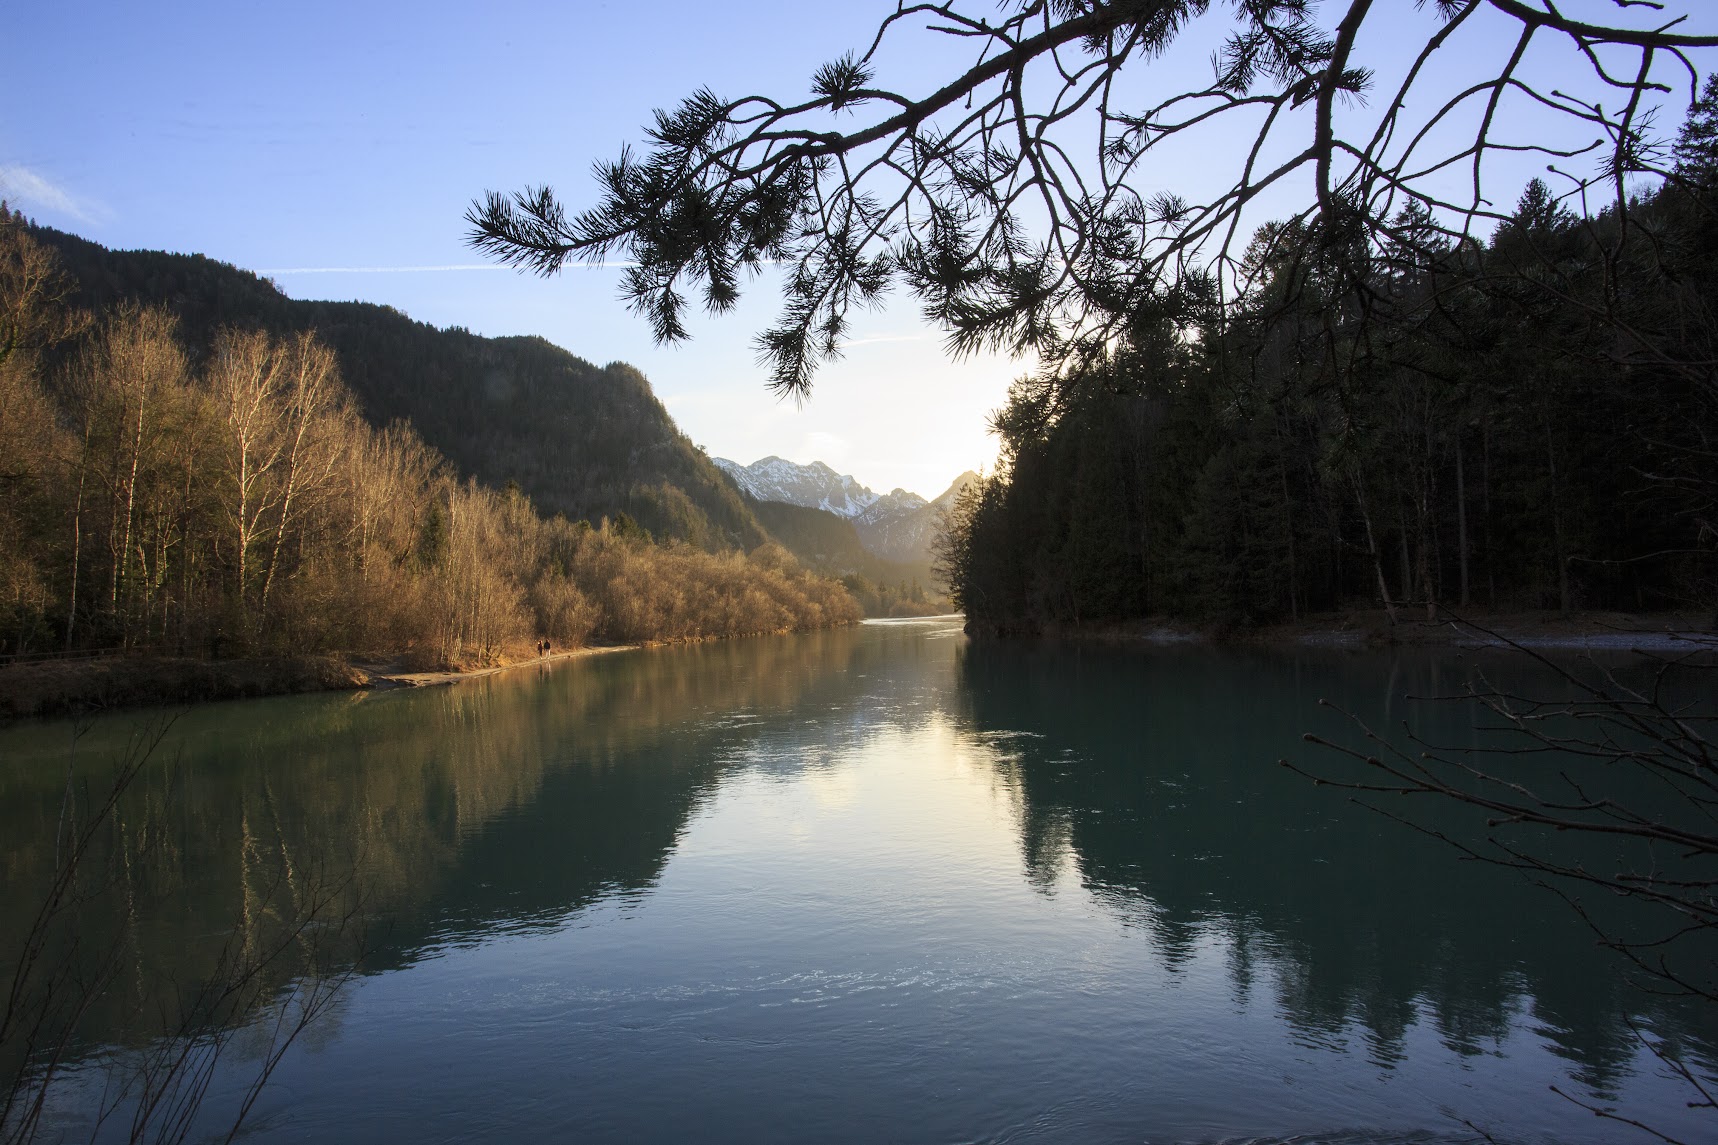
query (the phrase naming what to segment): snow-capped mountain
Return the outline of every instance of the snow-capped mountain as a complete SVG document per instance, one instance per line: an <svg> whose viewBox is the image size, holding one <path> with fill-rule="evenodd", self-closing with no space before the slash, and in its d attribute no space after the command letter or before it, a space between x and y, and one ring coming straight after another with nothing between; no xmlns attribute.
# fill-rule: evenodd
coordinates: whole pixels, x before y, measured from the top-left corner
<svg viewBox="0 0 1718 1145"><path fill-rule="evenodd" d="M941 512L951 506L961 489L978 477L969 471L960 475L943 494L931 501L901 489L879 498L855 519L855 526L866 549L874 554L889 560L914 562L928 559L931 545L940 525Z"/></svg>
<svg viewBox="0 0 1718 1145"><path fill-rule="evenodd" d="M827 511L851 520L863 547L873 555L892 561L915 564L928 561L930 544L936 533L940 511L951 505L959 491L977 477L970 472L964 473L934 502L900 488L882 496L819 461L802 465L771 456L744 467L723 458L713 458L713 463L731 476L741 489L756 500L779 502Z"/></svg>
<svg viewBox="0 0 1718 1145"><path fill-rule="evenodd" d="M713 463L731 476L743 491L758 500L780 502L825 510L847 518L855 518L879 500L878 495L858 483L853 477L839 474L822 462L801 465L772 455L744 467L724 458L712 458Z"/></svg>

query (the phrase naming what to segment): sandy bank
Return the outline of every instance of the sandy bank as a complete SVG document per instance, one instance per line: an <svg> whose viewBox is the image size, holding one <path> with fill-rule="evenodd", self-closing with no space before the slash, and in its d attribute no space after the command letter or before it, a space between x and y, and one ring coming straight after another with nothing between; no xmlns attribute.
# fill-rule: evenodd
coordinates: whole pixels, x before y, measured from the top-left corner
<svg viewBox="0 0 1718 1145"><path fill-rule="evenodd" d="M533 666L543 666L559 661L600 654L632 650L642 647L636 644L583 647L539 657L530 657L506 663L467 670L419 671L405 671L398 664L359 662L353 666L364 674L366 682L356 686L363 688L421 687L443 685Z"/></svg>

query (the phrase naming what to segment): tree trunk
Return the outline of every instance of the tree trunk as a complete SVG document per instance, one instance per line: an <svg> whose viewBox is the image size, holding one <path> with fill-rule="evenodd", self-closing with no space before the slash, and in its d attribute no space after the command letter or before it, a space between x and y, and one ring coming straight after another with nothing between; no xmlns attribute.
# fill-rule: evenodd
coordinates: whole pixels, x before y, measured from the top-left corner
<svg viewBox="0 0 1718 1145"><path fill-rule="evenodd" d="M1399 513L1399 554L1401 597L1404 606L1412 604L1414 576L1408 538L1409 531L1405 516Z"/></svg>
<svg viewBox="0 0 1718 1145"><path fill-rule="evenodd" d="M123 536L116 553L111 592L111 602L118 610L122 583L126 581L125 567L129 563L135 506L135 496L145 422L146 399L143 381L139 385L136 424L127 488ZM131 642L129 608L122 619L122 642L128 646Z"/></svg>
<svg viewBox="0 0 1718 1145"><path fill-rule="evenodd" d="M1435 544L1432 523L1432 507L1435 502L1435 473L1430 415L1428 411L1425 422L1423 465L1419 483L1416 508L1418 544L1417 570L1426 609L1427 622L1436 622L1438 593L1434 578L1434 562Z"/></svg>
<svg viewBox="0 0 1718 1145"><path fill-rule="evenodd" d="M1559 601L1559 610L1566 614L1570 611L1569 563L1563 530L1554 443L1550 423L1547 419L1544 424L1547 449L1547 457L1550 479L1550 506L1553 531L1554 553L1557 564Z"/></svg>
<svg viewBox="0 0 1718 1145"><path fill-rule="evenodd" d="M1465 610L1470 604L1469 549L1464 465L1463 436L1459 428L1456 435L1456 471L1458 539L1460 582L1460 603Z"/></svg>
<svg viewBox="0 0 1718 1145"><path fill-rule="evenodd" d="M1488 605L1495 610L1497 602L1495 567L1495 550L1492 537L1492 520L1493 514L1490 493L1491 486L1490 477L1489 426L1482 426L1482 474L1483 540L1486 550Z"/></svg>
<svg viewBox="0 0 1718 1145"><path fill-rule="evenodd" d="M81 561L81 521L87 473L87 456L91 427L89 418L86 413L82 446L80 451L78 488L74 506L73 543L70 587L66 623L66 651L72 650L73 646Z"/></svg>
<svg viewBox="0 0 1718 1145"><path fill-rule="evenodd" d="M293 420L291 441L286 460L287 468L278 521L264 577L259 607L265 614L277 572L284 538L288 530L295 501L305 492L303 471L307 436L328 401L328 384L334 370L334 360L330 350L301 335L298 343L293 347L295 378L289 406Z"/></svg>
<svg viewBox="0 0 1718 1145"><path fill-rule="evenodd" d="M282 547L282 542L287 530L294 500L298 491L299 463L299 450L304 428L301 423L288 459L286 483L272 545L265 572L259 603L259 610L265 615Z"/></svg>
<svg viewBox="0 0 1718 1145"><path fill-rule="evenodd" d="M1286 534L1289 581L1288 594L1292 622L1298 622L1298 576L1294 529L1293 505L1287 473L1287 444L1278 418L1278 452L1280 485L1283 499L1283 512Z"/></svg>
<svg viewBox="0 0 1718 1145"><path fill-rule="evenodd" d="M1390 623L1394 625L1397 620L1395 606L1391 600L1382 566L1381 554L1376 543L1371 517L1367 508L1362 486L1357 477L1355 481L1357 501L1365 528L1369 553L1372 559L1381 598Z"/></svg>

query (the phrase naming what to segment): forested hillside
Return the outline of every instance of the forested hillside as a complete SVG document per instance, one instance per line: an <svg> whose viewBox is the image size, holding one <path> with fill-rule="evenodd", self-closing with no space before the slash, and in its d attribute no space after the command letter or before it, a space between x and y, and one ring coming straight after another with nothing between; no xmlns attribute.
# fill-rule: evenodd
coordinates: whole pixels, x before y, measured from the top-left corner
<svg viewBox="0 0 1718 1145"><path fill-rule="evenodd" d="M956 477L949 487L929 502L901 488L879 498L853 520L862 542L868 550L886 559L930 566L932 546L943 530L948 512L953 508L961 492L978 480L978 475L970 470Z"/></svg>
<svg viewBox="0 0 1718 1145"><path fill-rule="evenodd" d="M501 343L435 332L378 307L290 304L261 282L203 259L113 255L57 237L96 266L138 275L139 285L98 277L82 284L65 274L54 249L18 217L0 211L0 653L107 648L209 658L326 651L402 654L423 664L466 665L526 650L540 637L562 648L587 640L669 640L811 628L858 620L858 605L837 581L805 572L779 544L730 545L764 536L731 487L674 432L640 376L623 366L598 371L534 339ZM390 392L452 433L462 409L471 466L455 468L377 395ZM524 484L486 485L469 471L534 478L552 505L590 509L595 522L540 511ZM668 480L646 485L641 457L709 483L694 487L714 516ZM666 538L656 539L616 503L652 512ZM344 380L348 368L368 378L369 398L361 402ZM326 317L344 355L310 326ZM529 433L525 414L534 399L544 411Z"/></svg>
<svg viewBox="0 0 1718 1145"><path fill-rule="evenodd" d="M1390 243L1278 225L1260 229L1235 277L1242 296L1220 307L1212 282L1191 279L1134 313L1126 346L1074 385L1053 376L1019 381L995 422L1005 444L1000 472L961 503L943 560L975 629L1030 630L1159 616L1219 624L1256 624L1356 606L1427 618L1445 608L1718 610L1718 182L1718 81L1711 81L1679 141L1674 177L1628 201L1590 205L1532 182L1511 218L1484 243L1439 243L1423 207L1403 208Z"/></svg>
<svg viewBox="0 0 1718 1145"><path fill-rule="evenodd" d="M222 328L255 329L283 336L313 331L336 354L339 370L365 417L375 426L408 419L425 442L451 461L459 473L498 488L513 480L546 513L594 521L624 512L658 537L683 539L713 552L734 545L751 548L766 538L730 484L676 427L640 372L619 362L600 368L536 337L487 338L417 322L388 307L369 303L290 300L264 278L203 256L149 251L111 251L78 237L38 226L30 233L54 252L76 285L67 302L89 313L103 312L125 302L161 308L177 320L178 337L194 362L206 358Z"/></svg>
<svg viewBox="0 0 1718 1145"><path fill-rule="evenodd" d="M865 548L852 521L825 510L774 501L760 501L747 497L748 506L772 536L810 566L834 575L860 574L873 581L893 582L902 579L930 580L931 572L928 561L921 563L894 562L874 555Z"/></svg>
<svg viewBox="0 0 1718 1145"><path fill-rule="evenodd" d="M935 576L929 560L905 562L893 561L877 556L865 547L853 520L825 510L775 501L762 501L747 497L748 505L773 536L811 570L840 578L870 617L934 616L952 611L952 605Z"/></svg>
<svg viewBox="0 0 1718 1145"><path fill-rule="evenodd" d="M774 537L815 568L844 575L862 575L875 586L897 586L906 597L908 581L938 586L935 595L940 598L943 590L933 566L931 548L960 492L979 478L971 470L960 474L942 494L929 501L900 487L881 495L821 462L802 464L771 456L744 466L717 456L712 462L737 483L751 508Z"/></svg>

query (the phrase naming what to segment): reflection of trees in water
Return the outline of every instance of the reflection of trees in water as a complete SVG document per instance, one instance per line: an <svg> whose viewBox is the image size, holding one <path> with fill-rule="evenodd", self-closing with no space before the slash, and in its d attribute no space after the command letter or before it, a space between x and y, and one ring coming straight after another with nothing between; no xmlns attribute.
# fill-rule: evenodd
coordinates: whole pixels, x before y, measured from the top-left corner
<svg viewBox="0 0 1718 1145"><path fill-rule="evenodd" d="M1023 859L1033 882L1052 885L1061 862L1115 915L1147 932L1165 966L1176 971L1215 940L1225 948L1238 1002L1257 989L1268 966L1279 1006L1300 1037L1317 1044L1345 1044L1358 1033L1370 1058L1386 1067L1403 1057L1409 1028L1429 1014L1445 1047L1466 1057L1492 1052L1518 1023L1531 1021L1588 1087L1605 1094L1626 1074L1639 1048L1625 1016L1642 1015L1661 1034L1710 1046L1712 1031L1694 1029L1688 1009L1642 996L1563 904L1507 872L1456 861L1447 847L1302 781L1275 764L1299 747L1299 735L1332 719L1314 706L1321 696L1342 702L1378 726L1394 726L1410 714L1401 697L1455 694L1467 673L1463 662L1448 654L1286 658L1181 650L1146 653L1135 650L980 643L961 654L960 705L974 729L998 746L1002 777L1019 791ZM1416 704L1411 717L1434 740L1465 743L1476 735L1461 709Z"/></svg>
<svg viewBox="0 0 1718 1145"><path fill-rule="evenodd" d="M609 893L646 887L656 879L693 810L712 789L727 759L758 734L752 719L715 718L740 711L764 719L792 710L807 693L836 681L853 656L857 633L834 631L787 640L745 640L588 659L412 693L286 699L199 708L184 718L163 754L131 783L91 855L114 884L84 923L89 933L117 933L126 914L124 966L83 1023L90 1041L111 1043L148 1035L127 1017L171 1001L162 984L200 981L214 974L231 937L245 947L264 946L293 915L294 887L353 870L364 904L363 967L376 970L411 962L425 948L509 926L549 925ZM0 778L0 917L18 918L52 874L55 822L66 781L66 725L44 725L10 733ZM136 720L102 723L79 744L73 787L86 794L103 790L111 760ZM268 968L278 991L304 966L283 958ZM0 933L0 965L11 965L8 937Z"/></svg>
<svg viewBox="0 0 1718 1145"><path fill-rule="evenodd" d="M240 914L218 934L186 936L196 954L194 974L174 973L144 963L139 937L143 923L131 869L135 848L126 833L125 805L172 721L166 717L138 728L97 784L68 765L51 842L52 859L13 914L0 959L0 1143L23 1145L74 1127L96 1139L173 1143L221 1124L229 1140L292 1042L334 1003L341 990L361 928L350 871L329 880L314 861L284 851L257 863L253 847L244 856ZM249 1074L229 1100L207 1108L217 1065L235 1049L249 1065ZM85 1061L83 1044L94 1013L125 1032L125 1045ZM77 1105L78 1126L57 1126L56 1108L68 1091L84 1095ZM73 728L74 749L84 728Z"/></svg>
<svg viewBox="0 0 1718 1145"><path fill-rule="evenodd" d="M126 972L87 1023L92 1039L121 1042L140 1034L125 1019L163 973L188 982L211 971L227 935L264 945L291 912L269 893L275 879L358 868L367 910L365 968L403 966L434 946L475 940L502 927L553 927L582 906L654 884L693 815L729 771L766 755L837 755L881 724L930 718L948 706L949 648L914 633L868 629L606 656L420 692L207 706L181 721L181 748L142 775L101 846L121 900L136 912ZM1453 692L1461 669L1447 657L1366 658L1290 660L1183 652L1156 654L984 644L965 649L958 666L960 716L996 762L996 786L1016 798L1028 877L1048 892L1072 879L1150 941L1171 970L1217 953L1239 1004L1271 1000L1304 1042L1341 1045L1387 1067L1405 1054L1411 1028L1429 1021L1451 1051L1477 1057L1529 1022L1601 1093L1624 1077L1638 1049L1621 1016L1643 1008L1609 958L1559 904L1501 872L1453 862L1447 849L1309 786L1274 763L1303 730L1320 730L1316 698L1341 699L1382 727L1408 715L1398 697ZM63 724L10 732L0 750L0 917L14 918L51 865L55 820L65 782ZM118 720L85 738L76 782L91 791L101 782L103 752L128 726ZM1657 1031L1696 1037L1669 1003L1645 1008ZM277 992L293 973L286 960L271 971ZM1443 741L1470 733L1433 722Z"/></svg>

